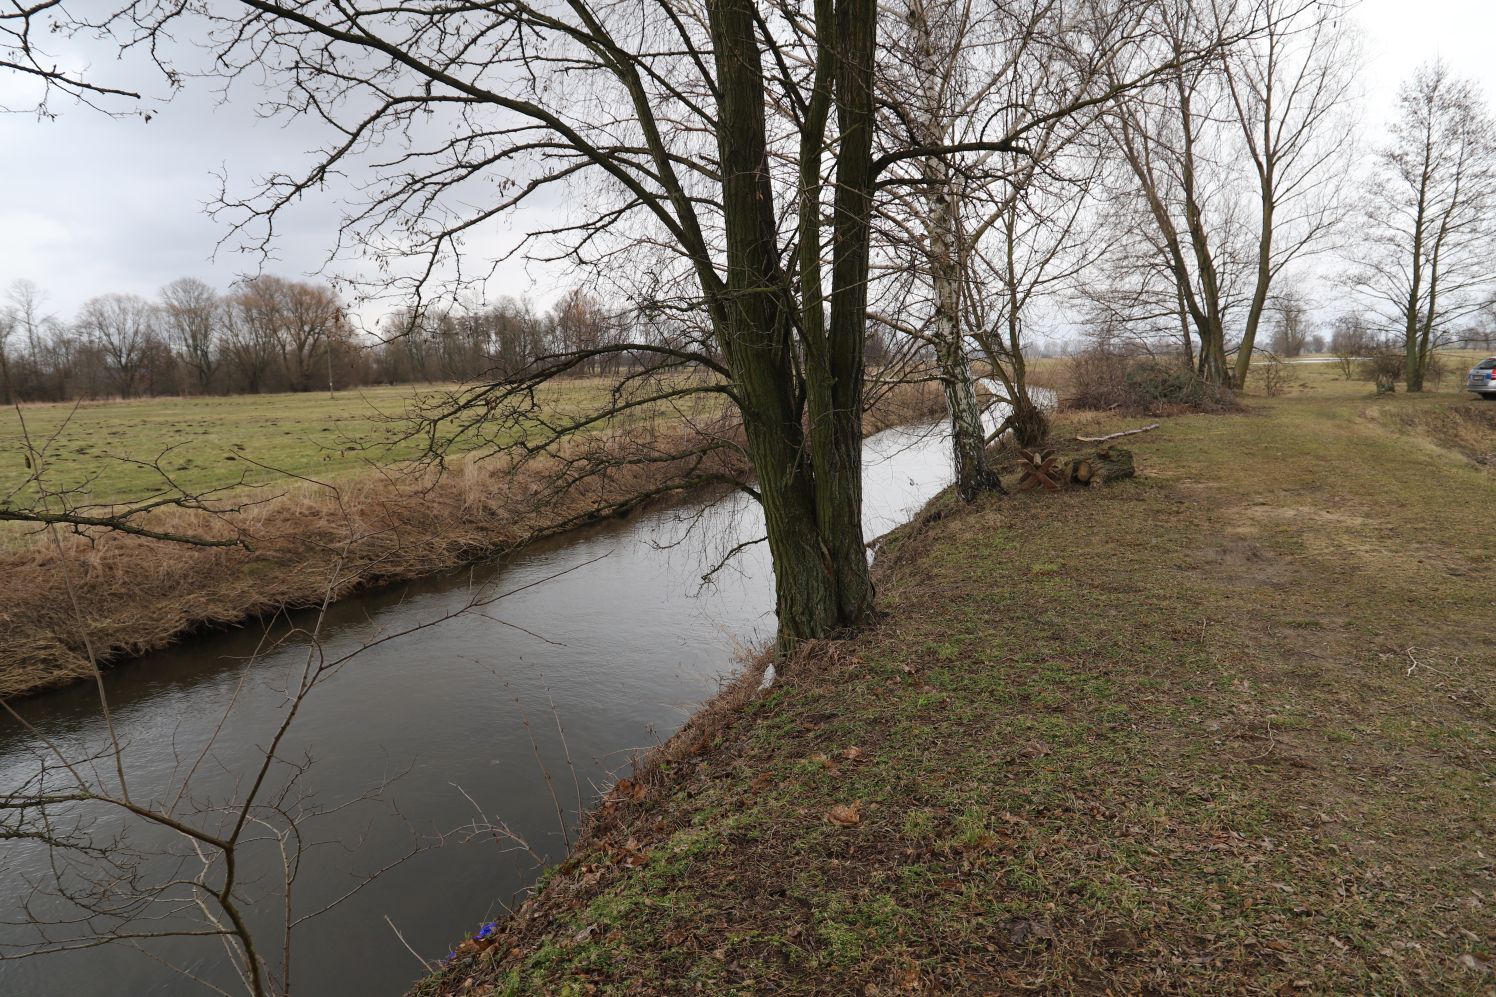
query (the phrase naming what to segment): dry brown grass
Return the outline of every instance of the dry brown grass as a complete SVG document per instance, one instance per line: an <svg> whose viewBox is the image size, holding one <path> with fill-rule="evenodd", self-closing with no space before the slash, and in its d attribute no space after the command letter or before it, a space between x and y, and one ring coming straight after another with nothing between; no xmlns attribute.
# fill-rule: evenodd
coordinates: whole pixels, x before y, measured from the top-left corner
<svg viewBox="0 0 1496 997"><path fill-rule="evenodd" d="M1496 403L1478 399L1472 399L1455 405L1378 410L1377 414L1400 431L1426 439L1437 446L1459 452L1479 464L1496 470Z"/></svg>
<svg viewBox="0 0 1496 997"><path fill-rule="evenodd" d="M297 482L227 518L180 510L158 513L149 525L177 533L247 536L250 549L189 547L111 533L61 536L62 560L44 534L0 552L0 569L7 595L0 617L0 698L18 695L92 676L84 633L104 661L117 661L158 649L196 630L231 625L385 583L410 579L511 550L542 536L630 510L643 502L676 494L712 477L745 480L751 470L736 442L740 429L726 421L688 422L664 420L578 443L565 457L546 457L520 463L504 458L458 460L444 471L416 466L392 468L327 485ZM940 392L926 384L889 392L866 421L868 432L939 412ZM84 613L81 623L72 609L63 572L64 561Z"/></svg>

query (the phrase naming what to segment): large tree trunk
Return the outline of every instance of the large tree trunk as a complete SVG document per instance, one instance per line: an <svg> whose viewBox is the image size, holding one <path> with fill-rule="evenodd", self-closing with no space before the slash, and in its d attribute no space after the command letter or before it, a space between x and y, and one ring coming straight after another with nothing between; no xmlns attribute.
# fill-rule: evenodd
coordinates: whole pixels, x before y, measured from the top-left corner
<svg viewBox="0 0 1496 997"><path fill-rule="evenodd" d="M1199 328L1200 342L1198 371L1201 377L1206 383L1217 386L1228 386L1230 382L1225 354L1224 333L1216 321L1210 321Z"/></svg>
<svg viewBox="0 0 1496 997"><path fill-rule="evenodd" d="M773 195L768 172L762 67L751 0L717 0L709 8L720 92L717 134L723 181L727 279L717 302L719 337L741 408L749 452L757 474L775 575L780 648L786 650L802 639L824 637L860 623L872 607L873 595L861 529L861 439L862 333L867 265L868 194L871 186L870 123L870 93L844 113L841 66L837 73L838 104L843 133L838 165L837 248L833 263L832 319L824 339L808 334L805 366L809 434L803 429L794 373L792 330L793 297L789 279L779 264ZM863 55L862 71L870 75L871 11L867 11L869 24L844 33L825 31L824 38L839 37L844 61Z"/></svg>
<svg viewBox="0 0 1496 997"><path fill-rule="evenodd" d="M1261 210L1255 282L1236 362L1232 386L1238 389L1245 388L1253 356L1255 341L1266 306L1272 275L1272 245L1275 208L1273 180L1270 172L1266 172L1261 180Z"/></svg>
<svg viewBox="0 0 1496 997"><path fill-rule="evenodd" d="M873 70L877 17L877 0L836 0L834 25L818 24L818 44L834 44L835 107L841 135L837 153L828 362L831 408L828 412L811 407L812 455L815 464L819 526L830 552L836 579L839 627L859 625L873 611L874 595L862 530L862 408L873 184L872 144L874 127Z"/></svg>

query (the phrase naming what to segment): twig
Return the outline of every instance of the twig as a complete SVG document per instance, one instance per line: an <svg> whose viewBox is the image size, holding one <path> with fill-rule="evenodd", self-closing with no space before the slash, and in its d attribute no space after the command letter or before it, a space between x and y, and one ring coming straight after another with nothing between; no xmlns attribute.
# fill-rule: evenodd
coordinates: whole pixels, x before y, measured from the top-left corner
<svg viewBox="0 0 1496 997"><path fill-rule="evenodd" d="M422 966L424 971L430 972L433 966L422 958L408 942L386 913L383 918L393 931L402 944L418 961Z"/></svg>

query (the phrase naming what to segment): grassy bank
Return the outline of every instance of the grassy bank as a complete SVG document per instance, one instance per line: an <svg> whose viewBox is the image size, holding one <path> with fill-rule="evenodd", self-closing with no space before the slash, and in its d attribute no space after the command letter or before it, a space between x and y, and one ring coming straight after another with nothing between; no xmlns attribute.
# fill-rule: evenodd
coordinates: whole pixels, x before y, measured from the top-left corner
<svg viewBox="0 0 1496 997"><path fill-rule="evenodd" d="M565 460L542 458L516 466L508 454L452 461L442 472L400 463L401 450L379 443L399 430L381 417L357 414L357 403L258 397L264 424L304 412L272 478L257 486L237 486L237 471L217 471L199 487L233 487L244 508L226 517L176 509L154 514L142 524L177 534L245 537L249 547L201 548L97 531L88 536L50 535L13 523L0 550L0 698L19 695L93 676L88 646L105 662L137 656L207 627L232 625L377 585L439 572L605 516L626 513L642 501L678 494L709 480L745 480L750 470L736 440L740 431L713 398L657 412L641 410L576 442ZM149 482L120 457L155 455L182 426L159 415L183 404L196 414L184 431L208 433L200 446L222 448L249 436L254 423L244 400L151 401L105 404L90 423L53 406L25 409L34 440L49 418L60 449L87 457L58 472L87 485L93 502L119 501ZM942 404L938 389L922 384L892 391L866 416L867 429L934 417ZM545 410L552 418L605 393L601 380L559 385ZM348 441L341 452L323 449L317 425L331 421L331 437ZM108 443L112 425L137 433L128 442ZM263 442L243 453L272 465ZM297 481L297 460L323 466ZM232 420L215 422L204 412L238 412ZM409 394L386 398L391 410Z"/></svg>
<svg viewBox="0 0 1496 997"><path fill-rule="evenodd" d="M1100 490L994 498L909 528L878 556L884 621L857 639L812 649L763 694L750 681L678 736L652 766L607 794L583 844L506 923L417 987L415 994L648 993L1227 993L1488 994L1496 984L1496 559L1496 474L1473 458L1496 448L1480 404L1453 394L1372 398L1365 385L1306 370L1281 398L1252 398L1243 414L1167 418L1160 430L1132 439L1141 477ZM1092 417L1066 429L1123 429L1126 421Z"/></svg>

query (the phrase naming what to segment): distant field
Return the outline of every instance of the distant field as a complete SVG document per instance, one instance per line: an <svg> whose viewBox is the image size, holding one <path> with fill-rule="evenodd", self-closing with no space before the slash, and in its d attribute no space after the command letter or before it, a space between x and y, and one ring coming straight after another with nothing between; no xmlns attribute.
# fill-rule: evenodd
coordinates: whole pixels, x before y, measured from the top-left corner
<svg viewBox="0 0 1496 997"><path fill-rule="evenodd" d="M38 448L55 434L56 439L46 446L48 479L53 487L86 487L90 502L125 502L160 491L163 481L149 463L155 461L185 489L192 491L277 480L288 473L324 480L415 457L418 443L395 441L409 423L400 421L412 401L444 389L438 385L369 388L340 392L334 397L312 393L196 398L167 398L21 406L27 431ZM24 462L20 422L14 408L0 409L0 498L23 486L29 473ZM556 411L580 405L604 391L601 381L577 380L554 390ZM30 497L22 491L13 501L24 502Z"/></svg>
<svg viewBox="0 0 1496 997"><path fill-rule="evenodd" d="M156 460L187 491L275 481L291 474L326 480L406 460L418 454L418 444L397 439L410 424L400 420L410 403L451 386L425 385L369 388L328 394L309 393L197 398L166 398L22 406L27 428L37 446L57 434L47 448L48 479L54 487L86 487L88 502L125 502L161 491L163 480L149 464ZM1311 389L1353 394L1369 390L1364 381L1345 382L1339 364L1317 363L1286 366L1283 387L1287 394ZM0 499L22 486L27 477L16 410L0 408ZM557 412L579 410L607 389L603 379L577 379L555 387L547 400ZM1441 352L1447 373L1435 391L1460 391L1466 369L1485 354L1478 351ZM1064 387L1063 358L1037 360L1031 367L1037 383ZM1264 388L1264 361L1255 364L1247 395L1260 395ZM18 492L12 500L23 505L32 496Z"/></svg>

